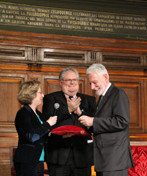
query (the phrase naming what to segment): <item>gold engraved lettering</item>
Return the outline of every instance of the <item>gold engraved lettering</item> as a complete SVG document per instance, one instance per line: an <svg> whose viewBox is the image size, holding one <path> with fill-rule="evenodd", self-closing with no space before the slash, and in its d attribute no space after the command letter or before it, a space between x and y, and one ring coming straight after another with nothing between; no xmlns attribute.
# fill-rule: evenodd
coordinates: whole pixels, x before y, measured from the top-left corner
<svg viewBox="0 0 147 176"><path fill-rule="evenodd" d="M54 24L49 23L45 23L45 26L48 27L54 27Z"/></svg>
<svg viewBox="0 0 147 176"><path fill-rule="evenodd" d="M58 10L52 9L51 12L51 14L66 15L72 15L72 11Z"/></svg>
<svg viewBox="0 0 147 176"><path fill-rule="evenodd" d="M128 25L129 26L124 26L125 29L132 29L132 26Z"/></svg>
<svg viewBox="0 0 147 176"><path fill-rule="evenodd" d="M6 24L7 23L10 23L10 19L5 19Z"/></svg>
<svg viewBox="0 0 147 176"><path fill-rule="evenodd" d="M147 20L144 18L138 17L134 17L134 20L137 21L141 21L145 22Z"/></svg>
<svg viewBox="0 0 147 176"><path fill-rule="evenodd" d="M107 19L100 19L96 18L95 20L94 18L94 22L107 23L115 23L115 20Z"/></svg>
<svg viewBox="0 0 147 176"><path fill-rule="evenodd" d="M73 15L78 16L87 17L91 17L91 14L90 13L78 12L73 12Z"/></svg>
<svg viewBox="0 0 147 176"><path fill-rule="evenodd" d="M133 17L123 16L121 16L120 19L123 20L128 20L132 21L133 19Z"/></svg>
<svg viewBox="0 0 147 176"><path fill-rule="evenodd" d="M56 23L57 21L56 19L45 18L45 21L48 22L52 23ZM59 22L60 21L58 21L58 22Z"/></svg>
<svg viewBox="0 0 147 176"><path fill-rule="evenodd" d="M60 16L62 15L50 15L50 18L63 19L68 19L69 17L64 15Z"/></svg>
<svg viewBox="0 0 147 176"><path fill-rule="evenodd" d="M87 30L91 30L92 32L92 27L88 26L84 26L84 29Z"/></svg>
<svg viewBox="0 0 147 176"><path fill-rule="evenodd" d="M102 13L96 12L91 12L79 10L73 10L49 7L39 7L35 6L18 4L16 5L12 3L6 3L0 2L0 23L3 23L11 25L27 26L31 26L39 28L40 27L62 30L75 30L83 32L85 31L94 32L113 32L116 34L126 33L129 32L128 34L134 30L138 30L138 33L141 32L145 33L147 29L147 21L146 17L137 15L119 14L100 12Z"/></svg>
<svg viewBox="0 0 147 176"><path fill-rule="evenodd" d="M28 25L39 26L43 26L43 23L41 22L27 22Z"/></svg>
<svg viewBox="0 0 147 176"><path fill-rule="evenodd" d="M6 14L2 14L2 18L8 18L8 15Z"/></svg>
<svg viewBox="0 0 147 176"><path fill-rule="evenodd" d="M8 9L14 10L18 10L20 9L16 6L10 5L8 5Z"/></svg>
<svg viewBox="0 0 147 176"><path fill-rule="evenodd" d="M17 15L15 14L19 15L19 11L9 10L4 11L8 14L10 14Z"/></svg>
<svg viewBox="0 0 147 176"><path fill-rule="evenodd" d="M30 22L31 21L35 21L35 17L29 17Z"/></svg>
<svg viewBox="0 0 147 176"><path fill-rule="evenodd" d="M3 4L0 4L0 8L5 9L7 8L7 6Z"/></svg>
<svg viewBox="0 0 147 176"><path fill-rule="evenodd" d="M23 24L24 26L25 22L26 21L18 20L12 20L11 22L14 24Z"/></svg>
<svg viewBox="0 0 147 176"><path fill-rule="evenodd" d="M50 13L50 10L46 9L41 9L37 8L37 11L40 13Z"/></svg>
<svg viewBox="0 0 147 176"><path fill-rule="evenodd" d="M82 28L79 26L75 26L63 24L61 26L62 28L71 29L75 29L78 30L76 29L80 30Z"/></svg>
<svg viewBox="0 0 147 176"><path fill-rule="evenodd" d="M123 25L114 24L114 28L123 28Z"/></svg>
<svg viewBox="0 0 147 176"><path fill-rule="evenodd" d="M89 22L81 21L73 21L67 20L68 25L69 24L78 25L89 25Z"/></svg>
<svg viewBox="0 0 147 176"><path fill-rule="evenodd" d="M15 19L20 20L29 20L29 18L25 16L17 16L16 14Z"/></svg>
<svg viewBox="0 0 147 176"><path fill-rule="evenodd" d="M20 10L22 11L35 12L35 8L27 7L22 7L21 5Z"/></svg>
<svg viewBox="0 0 147 176"><path fill-rule="evenodd" d="M109 32L113 32L113 29L111 28L105 28L99 27L95 27L95 30L98 31Z"/></svg>
<svg viewBox="0 0 147 176"><path fill-rule="evenodd" d="M102 24L98 23L90 22L89 25L92 26L100 26Z"/></svg>
<svg viewBox="0 0 147 176"><path fill-rule="evenodd" d="M99 19L100 18L107 19L115 19L115 16L111 15L98 14Z"/></svg>
<svg viewBox="0 0 147 176"><path fill-rule="evenodd" d="M136 25L141 26L146 24L144 22L140 22L130 21L125 21L125 24L129 25L128 24L132 25Z"/></svg>
<svg viewBox="0 0 147 176"><path fill-rule="evenodd" d="M36 20L39 21L44 21L44 18L38 18L37 16Z"/></svg>
<svg viewBox="0 0 147 176"><path fill-rule="evenodd" d="M138 27L139 30L143 30L146 31L147 29L147 27L143 26L144 27Z"/></svg>
<svg viewBox="0 0 147 176"><path fill-rule="evenodd" d="M49 14L42 13L32 12L26 12L26 15L30 16L43 17L49 17Z"/></svg>

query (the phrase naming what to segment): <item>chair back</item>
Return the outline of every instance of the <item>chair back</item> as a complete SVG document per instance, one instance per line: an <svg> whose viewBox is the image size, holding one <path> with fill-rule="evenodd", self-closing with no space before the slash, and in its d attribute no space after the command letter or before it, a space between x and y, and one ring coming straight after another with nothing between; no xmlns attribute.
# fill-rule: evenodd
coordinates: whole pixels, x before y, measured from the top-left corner
<svg viewBox="0 0 147 176"><path fill-rule="evenodd" d="M16 148L16 146L11 146L10 149L10 168L11 176L16 176L16 173L14 165L14 155L16 151L17 146Z"/></svg>

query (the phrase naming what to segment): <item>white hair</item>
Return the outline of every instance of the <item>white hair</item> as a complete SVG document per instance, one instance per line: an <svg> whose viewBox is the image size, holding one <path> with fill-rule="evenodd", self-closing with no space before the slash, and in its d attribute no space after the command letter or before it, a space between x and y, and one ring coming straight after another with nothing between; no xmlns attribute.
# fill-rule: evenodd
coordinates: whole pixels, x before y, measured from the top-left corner
<svg viewBox="0 0 147 176"><path fill-rule="evenodd" d="M107 70L104 65L100 64L93 64L90 66L89 67L86 72L87 76L89 74L95 73L94 72L98 75L101 76L105 74L107 74L109 80L109 75Z"/></svg>

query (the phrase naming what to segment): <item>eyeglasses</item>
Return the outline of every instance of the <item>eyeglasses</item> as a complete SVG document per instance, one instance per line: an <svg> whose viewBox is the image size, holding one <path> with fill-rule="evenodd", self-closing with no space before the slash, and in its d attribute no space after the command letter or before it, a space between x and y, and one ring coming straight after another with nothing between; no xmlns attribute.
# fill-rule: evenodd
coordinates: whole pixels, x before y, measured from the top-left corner
<svg viewBox="0 0 147 176"><path fill-rule="evenodd" d="M67 83L71 83L71 82L75 83L78 82L78 79L63 79L61 80Z"/></svg>

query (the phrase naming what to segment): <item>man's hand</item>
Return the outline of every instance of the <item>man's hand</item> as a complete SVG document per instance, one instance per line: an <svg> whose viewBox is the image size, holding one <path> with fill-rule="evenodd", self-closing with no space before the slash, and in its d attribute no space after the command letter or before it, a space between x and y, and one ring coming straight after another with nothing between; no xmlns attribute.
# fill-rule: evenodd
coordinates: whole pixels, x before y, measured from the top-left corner
<svg viewBox="0 0 147 176"><path fill-rule="evenodd" d="M81 121L79 122L82 123L84 126L89 127L93 126L93 123L94 117L91 117L83 115L84 116L82 116L77 120Z"/></svg>
<svg viewBox="0 0 147 176"><path fill-rule="evenodd" d="M75 111L76 113L76 111L79 107L81 102L81 98L79 97L74 97L76 98L68 99L67 98L67 102L69 113L71 113Z"/></svg>
<svg viewBox="0 0 147 176"><path fill-rule="evenodd" d="M79 116L83 113L82 112L79 106L78 108L73 112Z"/></svg>

